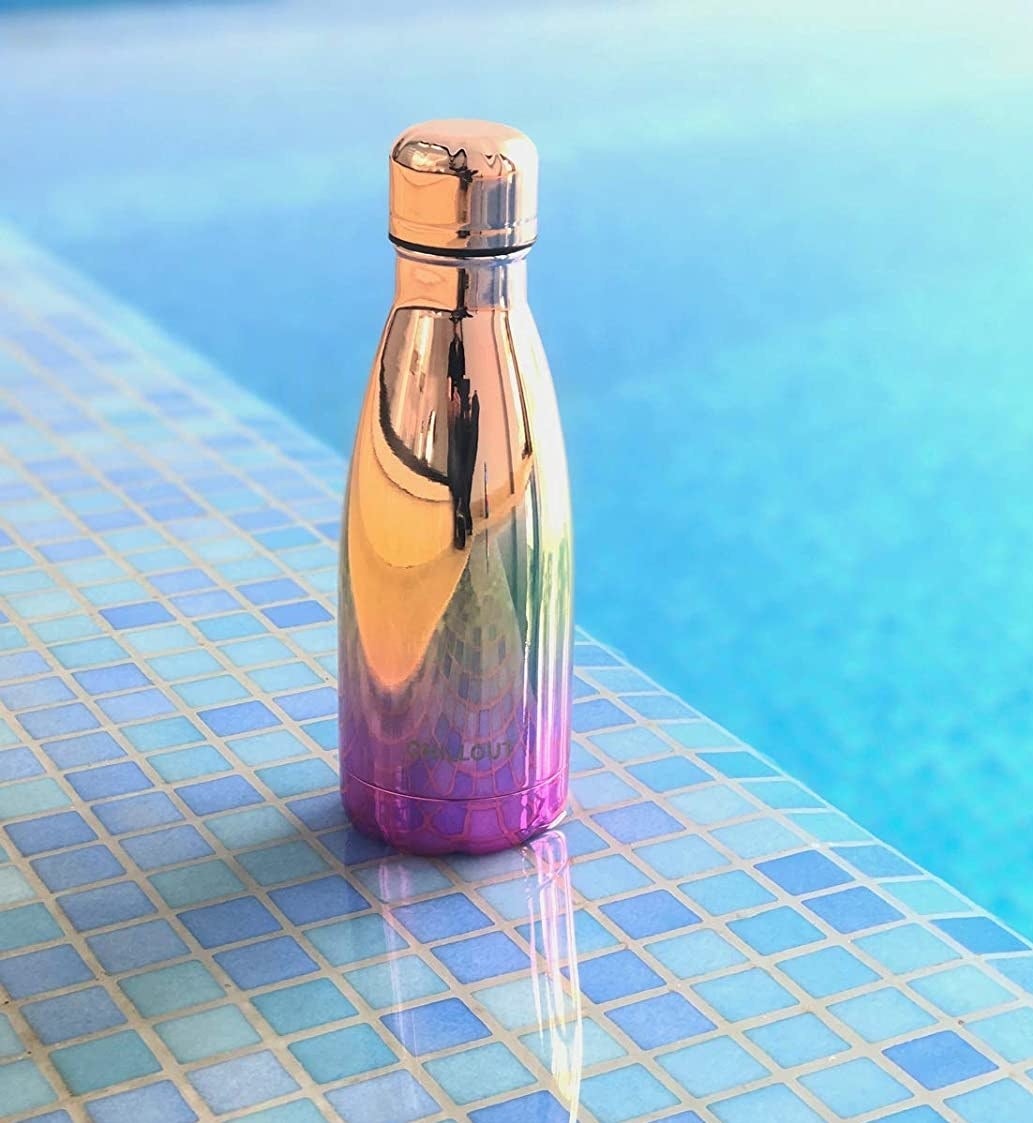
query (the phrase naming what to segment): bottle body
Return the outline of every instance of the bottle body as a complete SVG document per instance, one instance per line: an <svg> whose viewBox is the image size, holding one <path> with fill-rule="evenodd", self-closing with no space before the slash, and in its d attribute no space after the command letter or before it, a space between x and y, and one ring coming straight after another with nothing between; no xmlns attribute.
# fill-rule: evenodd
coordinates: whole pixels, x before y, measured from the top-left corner
<svg viewBox="0 0 1033 1123"><path fill-rule="evenodd" d="M399 249L396 295L372 369L351 458L342 529L340 571L340 739L342 794L349 816L359 829L415 853L488 852L520 843L557 820L566 804L569 753L572 622L572 550L566 461L552 381L526 296L526 251L476 260L444 258Z"/></svg>

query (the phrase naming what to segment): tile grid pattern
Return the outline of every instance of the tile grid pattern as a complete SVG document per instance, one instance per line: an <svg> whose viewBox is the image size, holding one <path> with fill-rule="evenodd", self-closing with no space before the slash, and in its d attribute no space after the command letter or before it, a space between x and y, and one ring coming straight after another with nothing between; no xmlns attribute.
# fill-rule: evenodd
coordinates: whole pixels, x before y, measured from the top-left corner
<svg viewBox="0 0 1033 1123"><path fill-rule="evenodd" d="M129 1118L377 1119L564 1120L575 1088L582 1119L746 1122L819 1119L1014 1121L1032 1119L1033 961L1028 945L863 833L765 760L583 635L578 645L574 818L564 828L577 948L567 983L528 968L531 947L548 933L529 929L521 855L425 862L388 856L348 831L335 795L332 609L340 461L189 354L5 231L0 248L0 392L4 537L0 538L0 703L7 716L1 739L0 983L11 996L0 1021L0 1103L9 1118ZM531 998L543 989L558 1008L551 1042L582 1053L580 1086L538 1033Z"/></svg>

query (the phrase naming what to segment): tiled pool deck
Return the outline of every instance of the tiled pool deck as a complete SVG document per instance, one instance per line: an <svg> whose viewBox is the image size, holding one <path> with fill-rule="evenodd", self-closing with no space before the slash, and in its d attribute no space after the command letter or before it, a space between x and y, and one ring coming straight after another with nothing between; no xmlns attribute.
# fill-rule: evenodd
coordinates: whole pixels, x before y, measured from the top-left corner
<svg viewBox="0 0 1033 1123"><path fill-rule="evenodd" d="M339 807L334 766L335 536L343 462L134 315L0 228L0 989L0 1117L13 1120L173 1123L212 1117L282 1123L341 1118L359 1123L560 1123L569 1119L615 1123L810 1123L822 1120L1014 1123L1033 1121L1033 956L1029 945L882 844L588 636L578 641L572 818L526 850L482 859L418 860L389 854L350 831Z"/></svg>

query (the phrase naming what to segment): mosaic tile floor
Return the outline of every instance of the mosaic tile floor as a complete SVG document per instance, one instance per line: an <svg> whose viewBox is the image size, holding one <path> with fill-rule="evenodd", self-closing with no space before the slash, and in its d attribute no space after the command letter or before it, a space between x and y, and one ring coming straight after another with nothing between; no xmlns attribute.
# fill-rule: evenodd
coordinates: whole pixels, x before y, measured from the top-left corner
<svg viewBox="0 0 1033 1123"><path fill-rule="evenodd" d="M334 544L343 462L148 325L6 231L0 230L0 821L0 1115L9 1120L175 1123L214 1118L293 1123L339 1118L352 1123L562 1123L794 1123L846 1119L864 1123L1029 1123L1033 1118L1033 953L1025 942L857 827L760 756L583 634L577 643L573 807L569 821L521 851L477 859L420 860L389 853L353 833L340 812L334 766Z"/></svg>

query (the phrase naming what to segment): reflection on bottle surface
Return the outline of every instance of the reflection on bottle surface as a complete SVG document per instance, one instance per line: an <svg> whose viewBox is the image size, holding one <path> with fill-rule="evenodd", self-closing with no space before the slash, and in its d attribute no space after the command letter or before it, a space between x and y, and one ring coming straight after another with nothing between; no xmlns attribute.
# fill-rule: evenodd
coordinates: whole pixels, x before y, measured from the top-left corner
<svg viewBox="0 0 1033 1123"><path fill-rule="evenodd" d="M525 266L493 259L465 269L409 260L400 264L400 277L427 296L447 294L459 302L453 309L401 306L392 313L362 414L351 466L341 564L341 752L346 804L355 825L406 849L423 852L488 851L515 844L556 819L564 808L568 756L571 564L565 460L552 388L526 303L512 300Z"/></svg>
<svg viewBox="0 0 1033 1123"><path fill-rule="evenodd" d="M582 1021L571 883L565 835L551 829L513 852L516 878L500 882L493 880L484 897L502 891L506 903L499 910L515 927L529 948L527 966L519 972L507 974L501 982L491 977L470 984L471 997L458 1000L443 993L414 1003L407 990L411 985L411 948L388 961L387 970L393 992L384 1023L405 1045L418 1083L426 1084L427 1074L421 1067L420 1058L441 1050L440 1029L445 1012L434 1003L466 1003L468 1012L450 1010L452 1025L468 1017L479 1030L472 1040L488 1041L474 1016L499 1034L509 1031L508 1045L529 1070L535 1064L521 1047L537 1058L546 1075L535 1074L540 1087L545 1087L567 1112L570 1123L577 1121L583 1060ZM421 859L396 860L388 858L376 870L377 895L384 899L403 900L417 891ZM461 872L467 879L469 896L474 899L480 880L479 865L488 877L498 872L491 858L464 859ZM523 1123L541 1123L535 1114L537 1101L529 1101ZM428 953L427 961L438 975L444 972L438 958ZM541 1105L551 1123L555 1119L554 1106ZM434 1076L433 1061L426 1068Z"/></svg>
<svg viewBox="0 0 1033 1123"><path fill-rule="evenodd" d="M344 510L340 570L340 742L343 795L350 818L361 831L418 853L488 852L519 844L558 819L565 806L569 755L572 570L569 497L563 441L551 377L526 294L526 256L537 226L533 201L538 164L530 141L515 130L482 122L428 122L402 135L391 154L392 235L397 245L396 295L374 363L355 438Z"/></svg>

